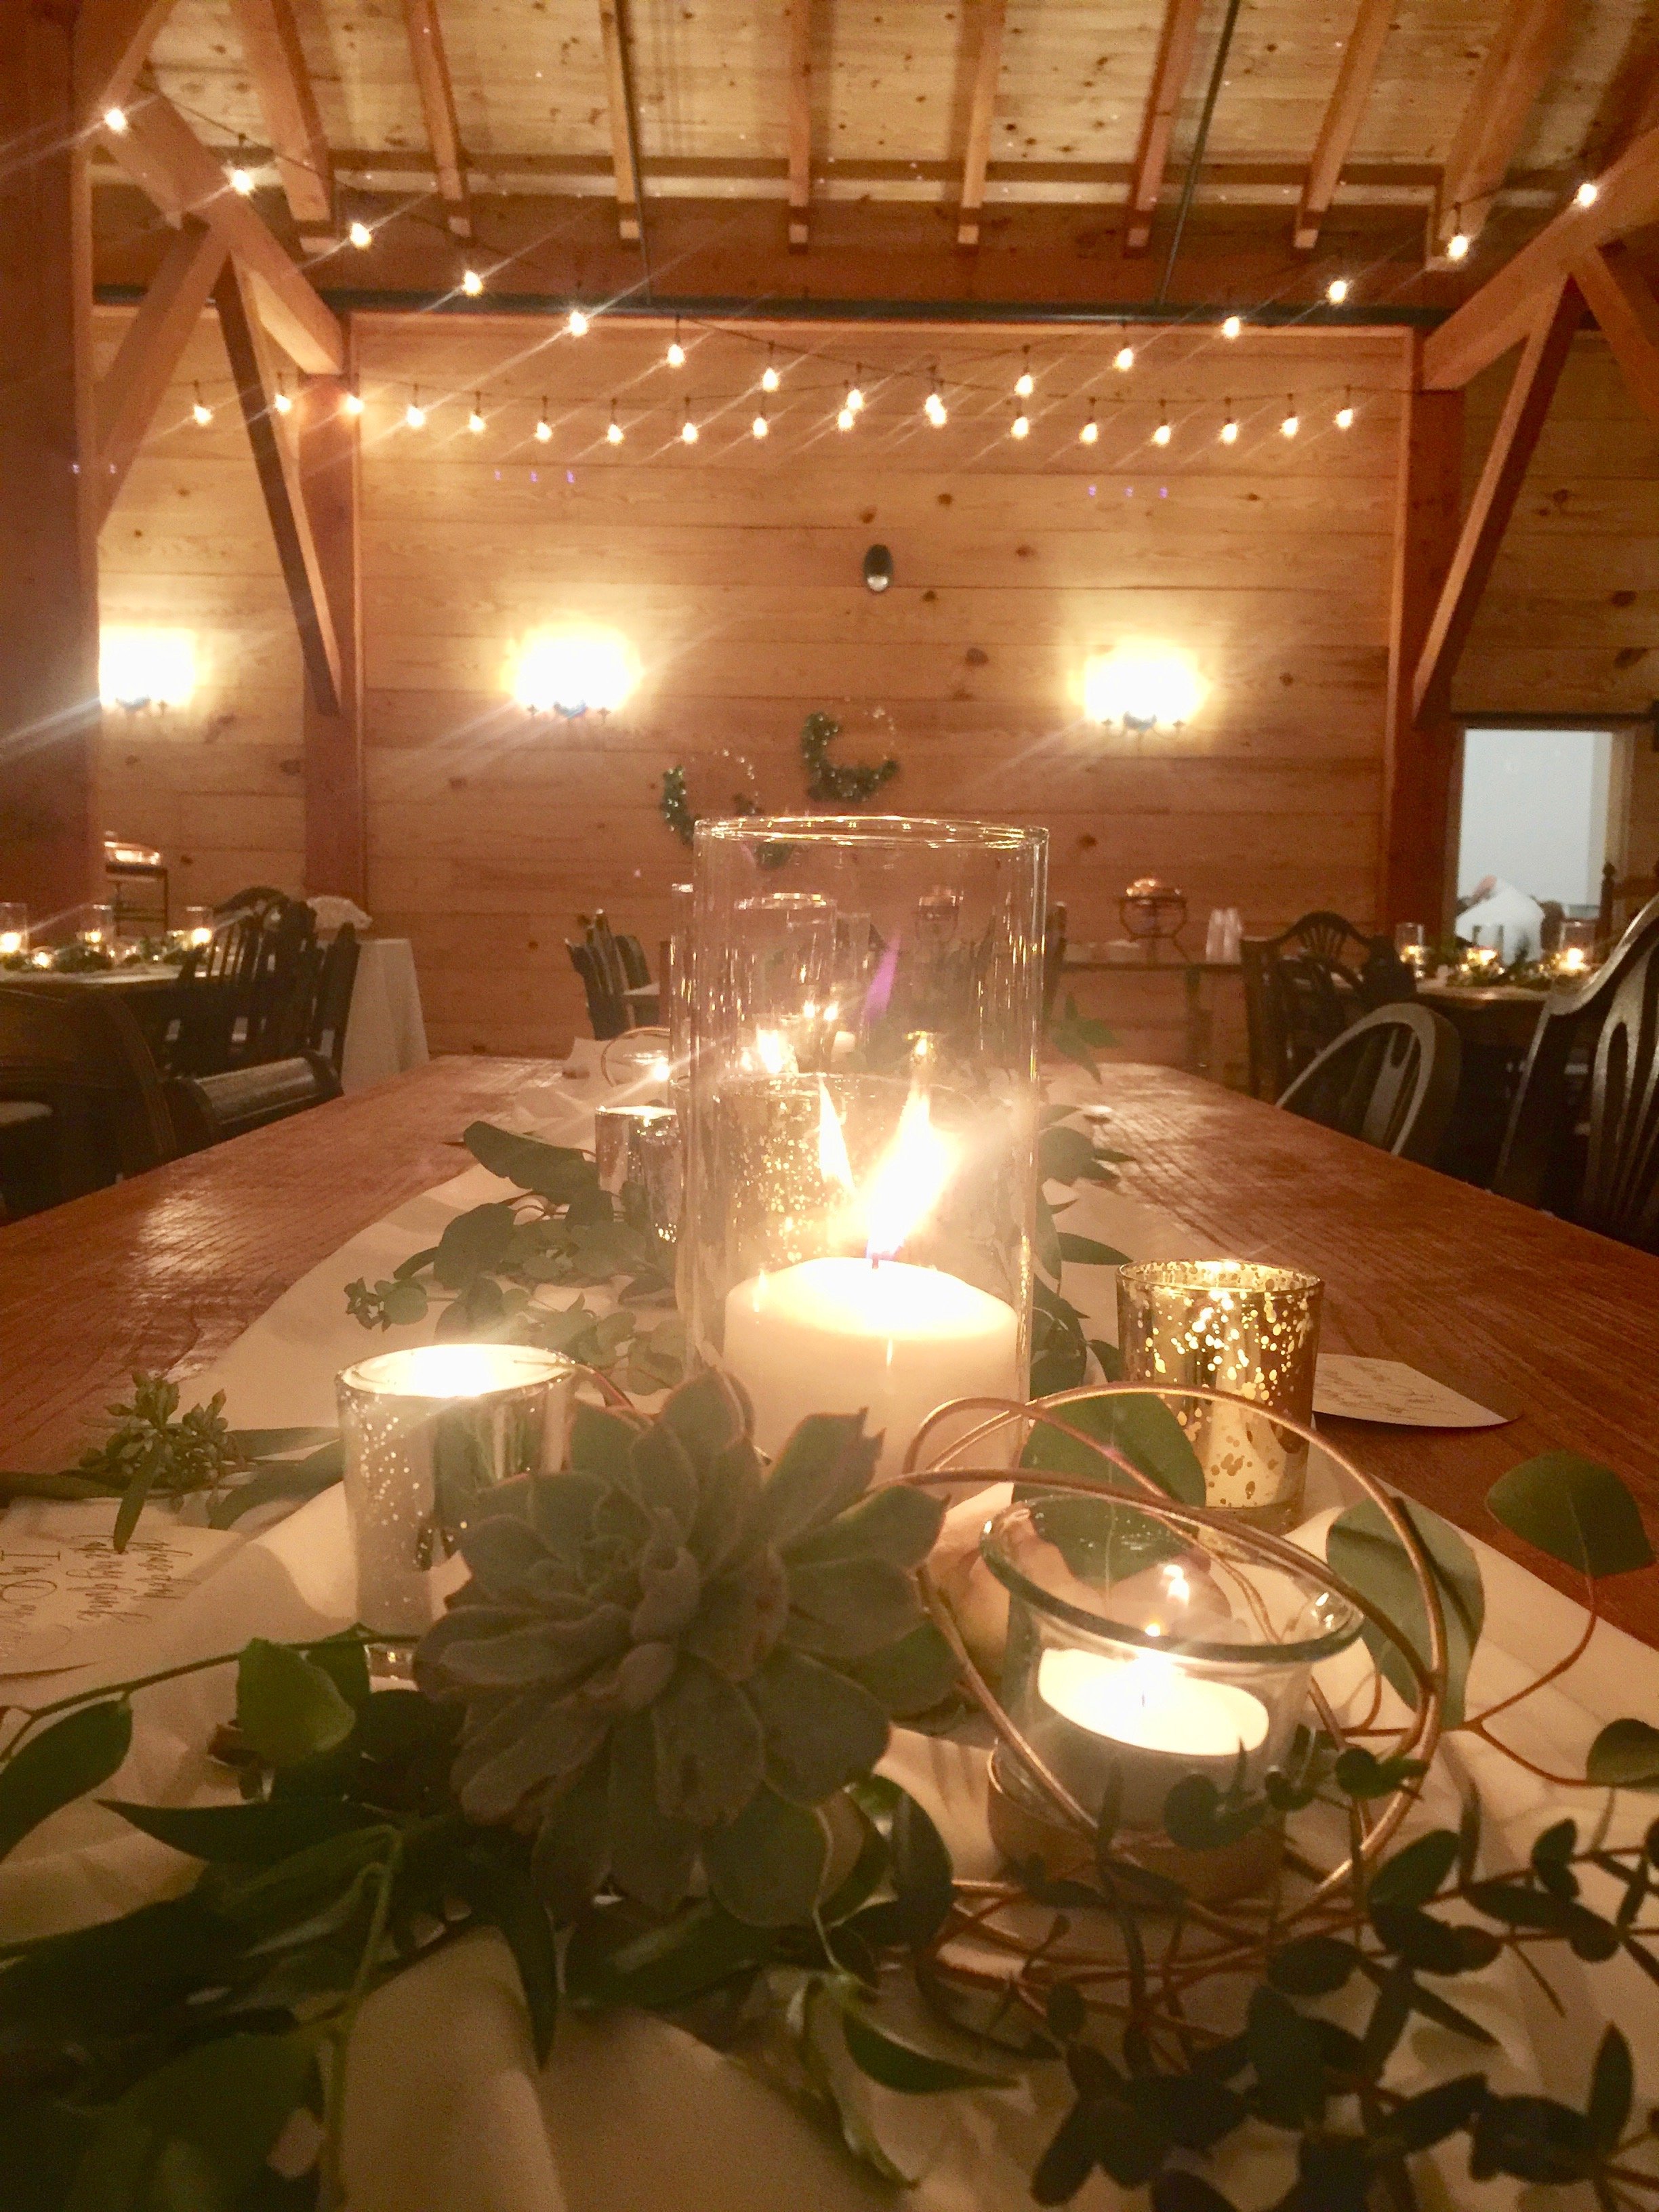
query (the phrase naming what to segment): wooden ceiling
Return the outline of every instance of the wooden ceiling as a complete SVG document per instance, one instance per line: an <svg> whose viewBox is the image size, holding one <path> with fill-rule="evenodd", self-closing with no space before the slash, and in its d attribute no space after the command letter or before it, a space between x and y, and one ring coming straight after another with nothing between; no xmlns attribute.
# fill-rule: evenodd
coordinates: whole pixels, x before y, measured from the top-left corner
<svg viewBox="0 0 1659 2212"><path fill-rule="evenodd" d="M249 167L264 219L304 255L322 289L447 289L459 239L501 271L495 291L641 283L822 297L1146 300L1162 283L1177 210L1200 137L1203 155L1170 300L1316 296L1333 266L1376 271L1373 303L1450 305L1540 227L1659 113L1659 0L173 0L150 46L150 76L210 149ZM100 217L101 277L143 281L149 225L108 192ZM338 243L354 216L375 235L362 255ZM1459 228L1475 243L1460 266L1442 248Z"/></svg>

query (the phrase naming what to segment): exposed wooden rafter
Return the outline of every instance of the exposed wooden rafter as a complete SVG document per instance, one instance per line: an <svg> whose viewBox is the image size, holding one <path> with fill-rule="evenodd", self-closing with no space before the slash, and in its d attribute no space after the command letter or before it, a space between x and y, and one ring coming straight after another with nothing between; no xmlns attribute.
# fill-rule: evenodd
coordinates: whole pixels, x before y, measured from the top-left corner
<svg viewBox="0 0 1659 2212"><path fill-rule="evenodd" d="M1510 520L1572 341L1584 315L1585 300L1574 280L1565 278L1535 324L1521 357L1419 658L1413 685L1413 715L1418 723L1444 711L1449 701L1452 679Z"/></svg>
<svg viewBox="0 0 1659 2212"><path fill-rule="evenodd" d="M275 384L266 359L258 318L250 297L248 279L233 260L223 269L215 289L223 339L299 635L310 695L325 714L338 714L341 698L340 651L324 570L302 493L297 464L274 412Z"/></svg>
<svg viewBox="0 0 1659 2212"><path fill-rule="evenodd" d="M97 439L96 515L100 523L107 517L223 267L227 248L220 234L188 217L128 326L114 360L99 385L96 394Z"/></svg>
<svg viewBox="0 0 1659 2212"><path fill-rule="evenodd" d="M1616 240L1591 250L1573 267L1575 278L1621 371L1626 386L1649 418L1659 423L1659 301L1626 246Z"/></svg>
<svg viewBox="0 0 1659 2212"><path fill-rule="evenodd" d="M290 0L232 0L232 11L290 213L301 229L326 229L333 221L333 179L330 151Z"/></svg>
<svg viewBox="0 0 1659 2212"><path fill-rule="evenodd" d="M1166 0L1158 53L1139 136L1128 197L1125 252L1143 252L1150 242L1152 224L1162 188L1175 120L1190 71L1203 0Z"/></svg>
<svg viewBox="0 0 1659 2212"><path fill-rule="evenodd" d="M1304 185L1295 221L1294 245L1298 251L1310 252L1316 245L1322 224L1331 206L1369 98L1375 73L1393 18L1395 0L1360 0L1356 21L1342 56L1336 82L1324 115Z"/></svg>
<svg viewBox="0 0 1659 2212"><path fill-rule="evenodd" d="M1431 227L1431 244L1438 252L1458 230L1473 241L1483 228L1543 87L1558 58L1573 15L1573 0L1510 0L1474 82L1449 153Z"/></svg>
<svg viewBox="0 0 1659 2212"><path fill-rule="evenodd" d="M1588 209L1570 205L1498 269L1484 286L1425 341L1422 379L1430 389L1459 388L1527 337L1559 282L1587 252L1659 220L1659 127L1640 137L1599 180L1598 198Z"/></svg>
<svg viewBox="0 0 1659 2212"><path fill-rule="evenodd" d="M231 191L221 165L167 100L152 93L133 105L124 132L103 131L103 143L118 161L169 216L195 216L218 234L256 284L259 317L266 331L301 368L311 373L338 372L344 360L342 328L249 201Z"/></svg>
<svg viewBox="0 0 1659 2212"><path fill-rule="evenodd" d="M448 228L457 238L470 239L472 234L467 167L460 140L453 88L435 0L404 0L404 13L414 73Z"/></svg>
<svg viewBox="0 0 1659 2212"><path fill-rule="evenodd" d="M637 121L634 104L631 67L623 0L599 0L600 28L608 88L609 115L619 234L623 242L638 243L641 235L639 175L635 155Z"/></svg>
<svg viewBox="0 0 1659 2212"><path fill-rule="evenodd" d="M788 93L788 243L792 251L804 251L809 243L811 143L812 0L791 0Z"/></svg>
<svg viewBox="0 0 1659 2212"><path fill-rule="evenodd" d="M346 896L362 905L368 899L366 811L363 750L363 683L361 543L361 424L343 404L351 387L348 378L302 379L291 416L299 483L333 623L338 653L337 698L331 712L307 686L302 718L304 770L305 882L309 891Z"/></svg>
<svg viewBox="0 0 1659 2212"><path fill-rule="evenodd" d="M121 107L132 92L155 38L175 4L175 0L82 0L75 18L73 60L76 110L82 127L88 127L110 109Z"/></svg>
<svg viewBox="0 0 1659 2212"><path fill-rule="evenodd" d="M979 242L997 88L1000 75L1007 0L980 0L979 37L964 159L957 241L959 246L974 248Z"/></svg>

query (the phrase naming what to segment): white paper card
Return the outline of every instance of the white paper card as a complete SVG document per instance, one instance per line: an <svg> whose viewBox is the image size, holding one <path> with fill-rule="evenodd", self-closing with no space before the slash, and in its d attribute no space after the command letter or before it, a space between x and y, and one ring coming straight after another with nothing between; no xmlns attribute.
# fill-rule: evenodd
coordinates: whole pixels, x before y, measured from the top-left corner
<svg viewBox="0 0 1659 2212"><path fill-rule="evenodd" d="M67 1504L40 1500L17 1500L0 1518L0 1676L107 1663L128 1645L153 1633L170 1612L243 1538L236 1533L185 1524L166 1509L146 1508L125 1553L115 1553L111 1542L117 1500Z"/></svg>
<svg viewBox="0 0 1659 2212"><path fill-rule="evenodd" d="M1313 1407L1316 1413L1391 1425L1470 1428L1504 1425L1512 1417L1492 1412L1404 1363L1351 1355L1321 1354L1316 1364Z"/></svg>

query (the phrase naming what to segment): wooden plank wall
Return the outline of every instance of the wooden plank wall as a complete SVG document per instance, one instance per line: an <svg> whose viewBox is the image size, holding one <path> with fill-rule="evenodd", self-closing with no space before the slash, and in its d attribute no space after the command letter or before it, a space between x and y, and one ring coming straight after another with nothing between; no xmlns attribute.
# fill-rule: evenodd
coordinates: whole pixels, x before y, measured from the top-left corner
<svg viewBox="0 0 1659 2212"><path fill-rule="evenodd" d="M687 858L656 812L662 771L684 763L704 807L751 787L769 808L800 805L799 726L814 708L839 718L847 758L899 757L891 807L1046 822L1074 941L1117 936L1116 898L1132 876L1156 872L1186 888L1199 943L1211 905L1237 905L1254 930L1332 904L1367 922L1374 910L1390 507L1403 349L1393 334L1045 333L1034 345L1030 438L1006 434L1022 343L999 332L775 331L783 379L764 445L749 434L766 336L688 332L687 368L664 368L665 331L611 322L579 341L520 319L362 319L371 893L378 927L414 938L434 1047L532 1052L562 1044L582 1017L562 941L575 913L602 902L653 947ZM112 732L109 826L161 843L200 896L299 877L298 656L211 324L104 534L106 620L185 620L198 630L207 680L189 716ZM507 697L515 645L538 629L579 622L623 632L641 660L639 690L609 723L531 721ZM1082 724L1078 689L1087 654L1122 644L1164 644L1191 657L1209 695L1188 728L1127 738ZM1180 1050L1178 985L1164 1016L1110 990L1130 1049ZM860 562L873 542L892 549L896 581L880 599L862 586ZM832 421L856 362L870 404L848 437ZM951 421L934 432L919 412L937 360ZM219 412L207 430L189 424L190 386L198 376ZM1092 449L1076 441L1092 392L1103 431ZM1359 419L1344 434L1330 420L1351 384ZM1292 391L1304 426L1292 442L1277 430ZM429 418L418 433L400 420L416 385ZM677 437L687 395L702 434L692 449ZM544 392L556 436L544 447L532 434ZM1126 335L1139 354L1127 377L1109 366ZM1231 447L1217 437L1230 399L1242 431ZM489 422L481 437L465 428L476 391ZM1175 433L1167 448L1151 442L1163 405ZM604 441L613 394L626 442Z"/></svg>

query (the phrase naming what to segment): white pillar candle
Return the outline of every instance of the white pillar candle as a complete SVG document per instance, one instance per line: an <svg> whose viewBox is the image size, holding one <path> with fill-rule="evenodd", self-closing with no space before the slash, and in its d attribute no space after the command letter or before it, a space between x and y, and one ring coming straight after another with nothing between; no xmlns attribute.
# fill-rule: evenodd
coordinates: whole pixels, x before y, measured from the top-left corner
<svg viewBox="0 0 1659 2212"><path fill-rule="evenodd" d="M927 1414L949 1400L969 1395L1025 1396L1018 1371L1018 1321L1008 1304L947 1273L891 1260L823 1256L751 1278L731 1291L726 1300L724 1363L747 1391L755 1408L757 1444L775 1454L801 1419L811 1413L867 1412L869 1429L885 1434L878 1477L896 1474L911 1438ZM982 1416L966 1415L929 1441L928 1457L935 1458L949 1427L959 1434ZM1001 1437L983 1456L1005 1465L1012 1446Z"/></svg>
<svg viewBox="0 0 1659 2212"><path fill-rule="evenodd" d="M1042 1652L1036 1686L1044 1702L1064 1720L1099 1740L1121 1777L1121 1818L1132 1826L1160 1827L1166 1796L1175 1783L1191 1774L1206 1775L1224 1792L1233 1780L1242 1748L1249 1774L1249 1759L1267 1741L1269 1717L1261 1699L1239 1686L1188 1672L1172 1657L1150 1651L1120 1659L1075 1648L1054 1646ZM1067 1778L1079 1772L1077 1751L1060 1764Z"/></svg>

